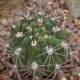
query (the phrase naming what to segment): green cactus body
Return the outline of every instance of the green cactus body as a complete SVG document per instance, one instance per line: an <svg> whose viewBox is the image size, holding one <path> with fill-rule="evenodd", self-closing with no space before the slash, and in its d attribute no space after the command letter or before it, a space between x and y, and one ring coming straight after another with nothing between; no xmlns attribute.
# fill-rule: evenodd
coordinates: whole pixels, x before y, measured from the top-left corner
<svg viewBox="0 0 80 80"><path fill-rule="evenodd" d="M23 18L20 23L17 23L12 26L10 34L9 45L7 48L7 52L8 52L12 59L12 62L16 65L17 65L18 68L21 74L22 73L29 74L29 75L35 77L33 76L37 76L42 77L47 76L54 71L56 63L57 64L61 64L65 62L69 57L69 49L67 43L64 42L69 39L69 33L65 30L67 29L62 28L59 21L56 19L52 20L51 18L44 14L36 14L36 15L31 17L31 19L27 19L26 17Z"/></svg>

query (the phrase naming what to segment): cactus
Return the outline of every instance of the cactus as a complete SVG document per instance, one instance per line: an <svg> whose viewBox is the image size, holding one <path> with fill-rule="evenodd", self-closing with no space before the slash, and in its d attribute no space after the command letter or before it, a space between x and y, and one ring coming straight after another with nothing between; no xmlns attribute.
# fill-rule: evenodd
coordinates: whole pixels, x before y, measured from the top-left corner
<svg viewBox="0 0 80 80"><path fill-rule="evenodd" d="M61 27L61 22L55 18L54 17L50 17L45 14L41 12L38 13L33 15L34 16L28 16L30 15L22 17L22 20L19 22L12 25L10 33L10 37L8 41L7 48L7 52L9 55L9 56L12 60L13 64L15 64L17 66L18 70L20 73L21 74L26 74L33 77L33 78L37 76L41 78L42 77L46 77L52 73L52 71L54 71L56 66L61 64L65 62L68 58L69 60L69 52L70 50L68 45L66 41L69 39L69 34L66 29Z"/></svg>

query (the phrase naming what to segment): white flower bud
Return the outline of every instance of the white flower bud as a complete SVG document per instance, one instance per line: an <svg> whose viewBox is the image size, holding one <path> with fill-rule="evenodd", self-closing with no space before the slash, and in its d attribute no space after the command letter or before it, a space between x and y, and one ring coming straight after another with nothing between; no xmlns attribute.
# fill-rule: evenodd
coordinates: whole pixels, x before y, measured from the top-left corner
<svg viewBox="0 0 80 80"><path fill-rule="evenodd" d="M51 17L51 20L54 21L56 19L53 17Z"/></svg>
<svg viewBox="0 0 80 80"><path fill-rule="evenodd" d="M39 15L44 15L46 14L42 12L38 12Z"/></svg>
<svg viewBox="0 0 80 80"><path fill-rule="evenodd" d="M52 32L59 32L60 30L61 29L57 27L59 26L56 26L52 28Z"/></svg>
<svg viewBox="0 0 80 80"><path fill-rule="evenodd" d="M31 44L34 48L37 44L37 41L35 39L33 40L32 40Z"/></svg>
<svg viewBox="0 0 80 80"><path fill-rule="evenodd" d="M26 20L31 20L31 16L28 14L24 16L28 19Z"/></svg>
<svg viewBox="0 0 80 80"><path fill-rule="evenodd" d="M12 28L16 28L16 25L14 24L13 23Z"/></svg>
<svg viewBox="0 0 80 80"><path fill-rule="evenodd" d="M43 23L43 19L42 18L38 18L37 22L38 20L38 23Z"/></svg>
<svg viewBox="0 0 80 80"><path fill-rule="evenodd" d="M26 30L31 31L32 31L32 29L29 25L28 27L27 25Z"/></svg>
<svg viewBox="0 0 80 80"><path fill-rule="evenodd" d="M23 36L23 32L17 32L17 34L15 35L18 39L19 38Z"/></svg>

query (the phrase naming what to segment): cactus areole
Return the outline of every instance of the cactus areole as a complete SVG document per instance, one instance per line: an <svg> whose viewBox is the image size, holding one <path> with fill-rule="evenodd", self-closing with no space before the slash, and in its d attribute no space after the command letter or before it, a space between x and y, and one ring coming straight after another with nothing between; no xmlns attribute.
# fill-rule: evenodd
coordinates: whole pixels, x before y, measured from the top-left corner
<svg viewBox="0 0 80 80"><path fill-rule="evenodd" d="M40 14L39 13L35 14L35 16L30 16L30 19L25 17L25 15L20 22L13 24L11 28L9 40L8 41L7 52L11 58L14 65L16 65L21 75L22 74L26 74L31 76L34 77L39 76L37 77L42 77L46 76L46 77L52 73L56 68L55 67L58 63L59 65L63 64L68 58L69 60L69 47L67 42L66 42L69 38L69 34L66 29L61 27L61 24L59 20L55 19L53 20L52 18L54 17L48 17L48 16L44 14Z"/></svg>

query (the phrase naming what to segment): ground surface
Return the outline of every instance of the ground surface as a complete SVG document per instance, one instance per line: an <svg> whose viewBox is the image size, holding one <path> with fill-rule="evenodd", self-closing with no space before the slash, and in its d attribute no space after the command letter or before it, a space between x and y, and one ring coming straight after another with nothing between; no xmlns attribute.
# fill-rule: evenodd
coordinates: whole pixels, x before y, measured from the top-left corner
<svg viewBox="0 0 80 80"><path fill-rule="evenodd" d="M72 47L73 51L73 56L74 54L75 58L73 58L73 63L75 67L72 68L71 66L70 69L67 69L66 67L65 76L69 77L68 78L68 80L80 80L80 75L79 77L76 75L77 73L80 69L79 65L80 67L80 19L79 17L75 19L74 18L68 10L67 12L63 14L59 14L58 16L61 16L63 20L62 24L62 28L63 27L67 28L70 32L71 36L70 35L69 45ZM8 21L12 21L12 17L14 17L14 15L13 15L16 10L17 15L18 14L22 14L23 11L24 13L26 8L27 9L31 11L35 12L38 11L39 7L37 4L38 4L37 0L34 1L36 1L35 4L31 1L29 0L23 0L25 1L24 4L25 2L25 7L21 5L23 7L20 7L16 9L14 9L13 13L11 15L7 20L3 17L1 20L0 31L0 35L4 35L4 36L0 38L0 80L8 80L10 79L8 73L10 73L10 69L8 68L12 68L11 63L10 65L10 60L8 59L6 54L4 54L5 52L5 46L7 39L8 34L9 36L10 25ZM45 12L46 13L50 16L52 14L51 11L53 10L57 10L57 14L58 13L62 11L66 10L67 7L66 6L64 0L60 1L62 0L58 1L60 0L56 0L56 2L55 2L51 0L47 1L49 0L45 0L45 6L42 5L42 7ZM22 76L22 80L29 80L26 76ZM67 66L70 65L71 61L70 59L65 65ZM17 16L18 17L15 16L15 21L17 21L21 18ZM55 80L60 80L59 77L60 79L60 75L56 75L58 76L58 79ZM18 73L17 75L18 79L15 80L20 80L19 77ZM65 19L66 17L67 19L66 21ZM29 12L27 10L25 11ZM46 9L45 7L46 5Z"/></svg>

